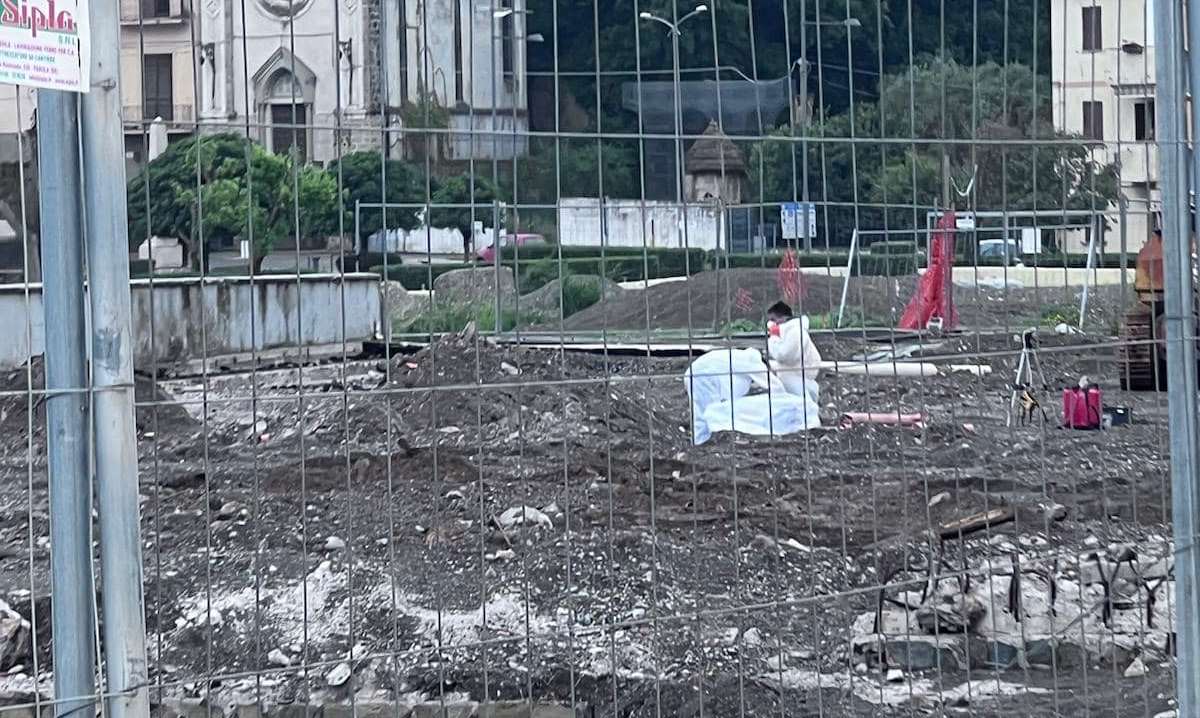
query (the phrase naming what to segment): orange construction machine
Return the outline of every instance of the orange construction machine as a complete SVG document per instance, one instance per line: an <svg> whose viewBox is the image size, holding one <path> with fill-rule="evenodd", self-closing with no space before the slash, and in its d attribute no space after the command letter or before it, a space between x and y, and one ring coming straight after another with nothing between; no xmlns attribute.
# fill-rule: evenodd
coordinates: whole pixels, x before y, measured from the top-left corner
<svg viewBox="0 0 1200 718"><path fill-rule="evenodd" d="M1164 318L1163 248L1160 231L1156 230L1137 255L1134 287L1139 303L1125 314L1121 332L1121 345L1119 351L1121 388L1128 390L1153 390L1166 388L1166 334Z"/></svg>

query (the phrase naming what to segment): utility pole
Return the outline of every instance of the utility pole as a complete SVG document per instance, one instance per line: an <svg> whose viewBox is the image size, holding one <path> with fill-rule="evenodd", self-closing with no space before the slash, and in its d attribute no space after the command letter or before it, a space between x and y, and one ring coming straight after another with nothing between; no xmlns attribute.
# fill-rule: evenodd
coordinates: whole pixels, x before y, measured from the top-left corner
<svg viewBox="0 0 1200 718"><path fill-rule="evenodd" d="M1178 711L1180 716L1196 715L1200 707L1200 557L1195 538L1200 531L1197 472L1200 462L1200 436L1197 425L1197 389L1192 244L1186 114L1187 62L1191 63L1192 98L1200 88L1200 55L1194 45L1190 57L1185 59L1182 9L1177 0L1155 0L1153 7L1156 36L1157 98L1162 197L1163 263L1167 344L1170 458L1176 586L1176 655ZM1200 8L1189 2L1187 16L1189 34L1200 30ZM1200 116L1192 119L1200 128Z"/></svg>
<svg viewBox="0 0 1200 718"><path fill-rule="evenodd" d="M105 667L108 688L107 711L110 718L145 718L149 715L141 543L140 538L137 452L134 418L133 357L124 162L124 147L119 84L119 2L91 2L92 59L90 92L81 97L85 205L87 222L95 463L99 515Z"/></svg>
<svg viewBox="0 0 1200 718"><path fill-rule="evenodd" d="M44 264L43 291L47 428L51 545L51 573L54 686L57 718L94 711L96 683L94 599L91 534L91 485L89 469L89 405L87 391L79 143L76 93L63 91L38 90L38 141L40 221Z"/></svg>

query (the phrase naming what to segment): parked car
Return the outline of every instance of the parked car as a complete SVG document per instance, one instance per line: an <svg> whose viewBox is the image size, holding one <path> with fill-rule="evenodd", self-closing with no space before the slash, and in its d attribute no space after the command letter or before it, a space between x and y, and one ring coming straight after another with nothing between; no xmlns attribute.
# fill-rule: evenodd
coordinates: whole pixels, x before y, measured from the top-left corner
<svg viewBox="0 0 1200 718"><path fill-rule="evenodd" d="M979 259L997 260L999 264L1010 266L1022 266L1020 244L1016 240L992 239L978 241L978 255Z"/></svg>
<svg viewBox="0 0 1200 718"><path fill-rule="evenodd" d="M506 249L514 246L519 247L528 247L541 246L547 243L545 237L539 234L509 234L502 237L501 242L501 246ZM495 257L495 250L494 245L488 245L477 252L478 259L489 263L494 261Z"/></svg>

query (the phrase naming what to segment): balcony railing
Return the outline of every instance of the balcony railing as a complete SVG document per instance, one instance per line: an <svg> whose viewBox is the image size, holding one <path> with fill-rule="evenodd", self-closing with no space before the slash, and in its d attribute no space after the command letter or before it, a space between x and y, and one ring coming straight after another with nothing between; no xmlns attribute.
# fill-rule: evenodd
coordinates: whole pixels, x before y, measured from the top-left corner
<svg viewBox="0 0 1200 718"><path fill-rule="evenodd" d="M142 105L123 106L123 114L122 118L125 123L145 123L152 122L156 117L148 115L146 106ZM162 116L166 123L192 123L194 119L194 107L190 104L171 105L171 117ZM155 115L160 116L166 114L160 112Z"/></svg>

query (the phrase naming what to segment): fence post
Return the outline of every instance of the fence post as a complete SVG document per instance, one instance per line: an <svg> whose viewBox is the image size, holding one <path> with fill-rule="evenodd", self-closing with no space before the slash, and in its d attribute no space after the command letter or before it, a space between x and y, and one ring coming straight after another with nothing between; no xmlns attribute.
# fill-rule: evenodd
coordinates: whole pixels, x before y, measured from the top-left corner
<svg viewBox="0 0 1200 718"><path fill-rule="evenodd" d="M55 716L94 711L93 701L96 691L95 632L91 534L91 484L89 468L89 404L86 389L84 295L77 95L66 91L38 90L38 145L40 208L42 236L45 351L46 402L51 542L51 572L54 696L61 701L55 705Z"/></svg>
<svg viewBox="0 0 1200 718"><path fill-rule="evenodd" d="M120 88L118 83L120 48L118 2L94 2L91 6L92 63L90 92L80 96L90 304L95 469L99 513L103 616L103 635L108 715L112 718L143 718L149 714L139 510L139 484L134 416L133 365L134 337L132 332L125 185L125 159Z"/></svg>
<svg viewBox="0 0 1200 718"><path fill-rule="evenodd" d="M1200 585L1200 553L1193 548L1200 533L1200 515L1197 511L1197 401L1196 352L1192 317L1195 305L1192 269L1185 107L1186 93L1181 4L1176 0L1154 0L1157 58L1156 106L1160 114L1159 131L1163 216L1165 313L1167 341L1170 455L1176 583L1177 691L1179 716L1193 716L1200 708L1197 701L1200 685ZM1189 2L1188 19L1190 32L1200 29L1200 8ZM1200 78L1194 74L1200 67L1200 54L1192 52L1192 88L1200 90Z"/></svg>

